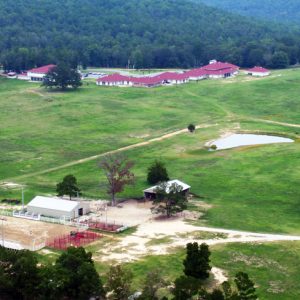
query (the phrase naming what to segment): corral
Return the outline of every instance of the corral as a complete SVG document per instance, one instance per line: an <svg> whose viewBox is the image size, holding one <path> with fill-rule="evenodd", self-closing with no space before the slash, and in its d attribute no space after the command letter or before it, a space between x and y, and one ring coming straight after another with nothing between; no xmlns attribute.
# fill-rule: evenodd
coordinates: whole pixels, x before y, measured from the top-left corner
<svg viewBox="0 0 300 300"><path fill-rule="evenodd" d="M0 243L2 244L4 239L6 245L6 243L16 246L14 248L35 250L40 249L44 247L47 240L50 240L54 238L59 234L68 234L72 231L76 230L76 228L69 226L48 223L17 218L9 217L4 217L3 223L1 220L1 239Z"/></svg>

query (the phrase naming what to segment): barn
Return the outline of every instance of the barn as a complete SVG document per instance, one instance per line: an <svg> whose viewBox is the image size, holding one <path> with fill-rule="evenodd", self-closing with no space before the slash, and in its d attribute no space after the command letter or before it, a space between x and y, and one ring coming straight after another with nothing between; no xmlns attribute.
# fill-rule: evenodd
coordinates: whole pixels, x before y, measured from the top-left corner
<svg viewBox="0 0 300 300"><path fill-rule="evenodd" d="M48 197L40 196L36 196L32 201L28 203L27 208L27 212L30 214L40 215L48 217L59 218L63 217L73 219L86 214L90 211L89 203L81 201L74 201L57 198Z"/></svg>
<svg viewBox="0 0 300 300"><path fill-rule="evenodd" d="M169 188L174 184L175 184L182 187L182 189L181 193L186 197L188 196L191 186L190 186L183 182L176 179L167 182L166 192L169 193ZM144 190L144 195L145 199L150 199L148 200L155 199L156 199L157 189L159 186L160 185L155 185L157 186L154 186Z"/></svg>

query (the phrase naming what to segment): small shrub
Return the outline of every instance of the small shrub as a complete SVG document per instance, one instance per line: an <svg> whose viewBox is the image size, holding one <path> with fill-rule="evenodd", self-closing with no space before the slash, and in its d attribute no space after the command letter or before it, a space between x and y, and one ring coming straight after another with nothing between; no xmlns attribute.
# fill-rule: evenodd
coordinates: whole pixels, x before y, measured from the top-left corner
<svg viewBox="0 0 300 300"><path fill-rule="evenodd" d="M210 149L215 150L217 150L217 146L214 144L210 146Z"/></svg>
<svg viewBox="0 0 300 300"><path fill-rule="evenodd" d="M194 124L189 124L188 127L189 132L193 133L194 132L196 128Z"/></svg>

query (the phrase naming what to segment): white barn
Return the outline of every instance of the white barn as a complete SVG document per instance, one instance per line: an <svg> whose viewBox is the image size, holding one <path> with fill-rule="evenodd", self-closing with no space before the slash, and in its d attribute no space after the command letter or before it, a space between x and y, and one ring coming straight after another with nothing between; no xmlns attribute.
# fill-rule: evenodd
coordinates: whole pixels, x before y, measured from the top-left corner
<svg viewBox="0 0 300 300"><path fill-rule="evenodd" d="M89 203L85 202L68 200L57 198L46 197L40 196L36 196L32 201L28 203L27 208L27 212L30 214L40 215L48 217L59 218L65 217L68 218L73 219L86 214L90 211Z"/></svg>

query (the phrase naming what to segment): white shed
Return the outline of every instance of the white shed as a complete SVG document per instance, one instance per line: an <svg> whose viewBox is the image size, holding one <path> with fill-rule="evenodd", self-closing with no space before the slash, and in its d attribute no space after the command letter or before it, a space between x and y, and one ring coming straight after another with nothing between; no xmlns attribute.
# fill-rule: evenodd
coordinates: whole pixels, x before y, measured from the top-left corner
<svg viewBox="0 0 300 300"><path fill-rule="evenodd" d="M89 204L86 202L74 201L57 198L46 197L40 196L36 196L32 201L28 203L27 208L27 212L38 215L57 218L66 217L72 219L87 214L89 211Z"/></svg>
<svg viewBox="0 0 300 300"><path fill-rule="evenodd" d="M183 182L176 179L175 180L171 180L166 183L166 192L169 193L169 190L172 185L175 184L182 187L182 191L181 192L183 196L187 197L189 194L189 193L191 186L190 186ZM144 197L147 199L155 199L156 197L157 189L159 186L160 185L155 185L157 186L154 186L144 190Z"/></svg>

